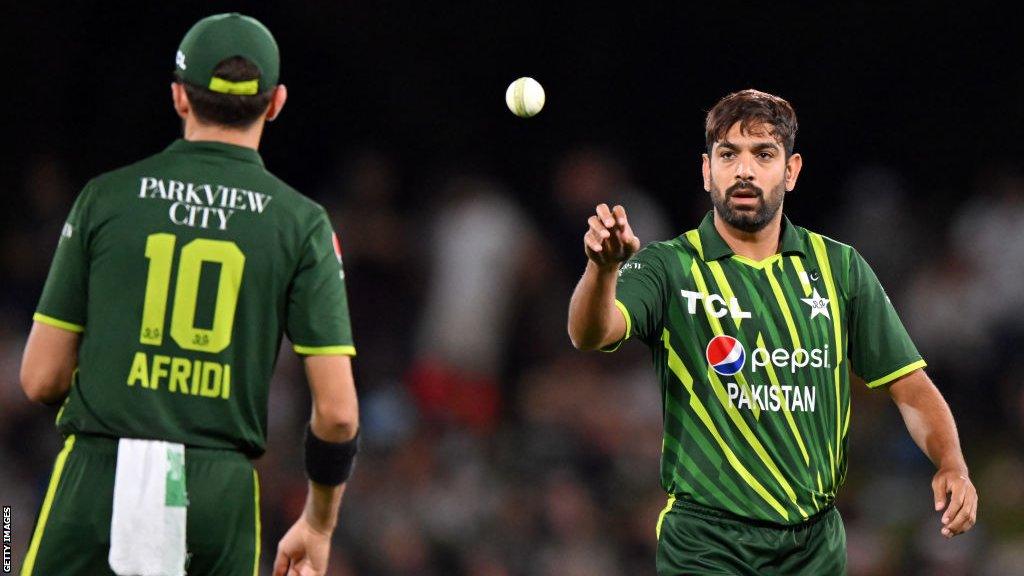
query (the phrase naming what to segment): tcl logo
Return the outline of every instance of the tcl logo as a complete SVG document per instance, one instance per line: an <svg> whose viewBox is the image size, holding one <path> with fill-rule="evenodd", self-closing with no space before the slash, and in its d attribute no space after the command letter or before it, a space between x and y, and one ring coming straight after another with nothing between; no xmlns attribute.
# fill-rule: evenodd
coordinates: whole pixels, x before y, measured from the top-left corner
<svg viewBox="0 0 1024 576"><path fill-rule="evenodd" d="M687 312L692 315L697 313L697 302L702 301L706 312L716 318L721 318L727 315L734 319L746 319L751 318L751 313L742 310L737 298L731 298L728 302L721 296L717 294L706 294L699 292L684 290L680 290L681 295L687 302Z"/></svg>

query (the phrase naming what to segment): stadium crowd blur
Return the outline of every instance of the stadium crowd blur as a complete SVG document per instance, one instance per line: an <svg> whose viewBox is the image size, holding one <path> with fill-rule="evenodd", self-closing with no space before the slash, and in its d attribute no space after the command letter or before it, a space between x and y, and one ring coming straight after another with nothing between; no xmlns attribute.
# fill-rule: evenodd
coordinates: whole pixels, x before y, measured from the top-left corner
<svg viewBox="0 0 1024 576"><path fill-rule="evenodd" d="M707 202L700 189L680 195L682 219L672 221L655 196L634 183L629 168L609 148L582 146L566 150L551 167L549 203L540 210L523 205L506 184L486 174L464 171L438 178L438 194L425 213L402 201L402 170L387 154L367 148L341 156L312 195L324 203L342 237L351 310L359 354L355 361L365 448L346 498L330 574L438 576L600 576L649 574L652 569L655 519L666 501L657 483L661 428L659 390L644 346L634 343L615 354L581 353L572 349L564 329L568 296L585 263L580 240L586 216L597 201L621 202L631 211L633 226L645 241L673 236L696 224ZM940 537L929 489L931 466L912 442L886 392L854 388L849 478L837 502L846 522L852 575L941 574L1006 575L1024 573L1024 456L1024 391L1018 378L1024 369L1024 325L1024 175L1002 168L978 174L976 188L940 227L914 219L909 192L899 173L883 166L863 166L847 176L835 209L800 222L855 245L875 267L954 410L982 503L978 528L950 542ZM17 550L23 554L59 440L52 427L54 410L27 403L14 380L30 317L66 212L76 190L58 156L39 156L24 168L25 214L3 229L0 259L3 281L0 339L0 462L5 505L14 505ZM309 403L297 358L285 349L272 387L269 453L257 464L262 475L264 568L269 569L276 541L302 507L305 490L298 446Z"/></svg>

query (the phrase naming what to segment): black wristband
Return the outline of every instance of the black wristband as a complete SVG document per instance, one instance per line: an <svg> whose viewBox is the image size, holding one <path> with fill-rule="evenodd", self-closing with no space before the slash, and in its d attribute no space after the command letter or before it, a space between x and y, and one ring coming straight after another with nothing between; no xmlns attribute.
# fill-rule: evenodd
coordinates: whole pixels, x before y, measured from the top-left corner
<svg viewBox="0 0 1024 576"><path fill-rule="evenodd" d="M308 478L315 483L330 486L336 486L347 481L351 475L358 450L359 433L349 441L338 443L325 441L315 436L307 423L305 434L305 466Z"/></svg>

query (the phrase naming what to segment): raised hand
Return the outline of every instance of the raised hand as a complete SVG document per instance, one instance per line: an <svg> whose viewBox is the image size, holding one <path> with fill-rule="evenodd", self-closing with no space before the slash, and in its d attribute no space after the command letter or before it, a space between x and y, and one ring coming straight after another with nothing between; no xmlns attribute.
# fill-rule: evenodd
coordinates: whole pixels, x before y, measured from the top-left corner
<svg viewBox="0 0 1024 576"><path fill-rule="evenodd" d="M625 209L619 205L610 210L607 204L602 203L595 207L596 214L588 219L589 228L584 237L585 251L589 259L602 268L616 266L630 257L640 249L640 241L633 233L628 222Z"/></svg>

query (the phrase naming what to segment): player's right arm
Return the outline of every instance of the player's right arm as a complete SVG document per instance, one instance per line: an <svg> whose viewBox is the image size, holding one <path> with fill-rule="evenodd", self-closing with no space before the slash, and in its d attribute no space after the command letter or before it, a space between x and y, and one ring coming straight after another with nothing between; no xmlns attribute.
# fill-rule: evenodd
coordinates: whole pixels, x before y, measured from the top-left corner
<svg viewBox="0 0 1024 576"><path fill-rule="evenodd" d="M621 205L610 210L606 204L596 206L595 214L588 219L588 229L584 236L584 246L588 261L584 274L573 293L569 308L568 331L573 345L579 350L593 350L606 347L620 341L626 336L627 324L623 314L615 307L616 287L619 265L640 249L640 240L632 233L625 210Z"/></svg>
<svg viewBox="0 0 1024 576"><path fill-rule="evenodd" d="M280 541L274 565L274 576L296 575L317 576L324 574L327 568L331 536L337 524L339 507L346 487L345 482L335 485L323 484L310 480L304 512ZM338 445L354 441L358 428L358 407L350 357L343 355L306 356L304 362L313 402L309 433L322 441Z"/></svg>

